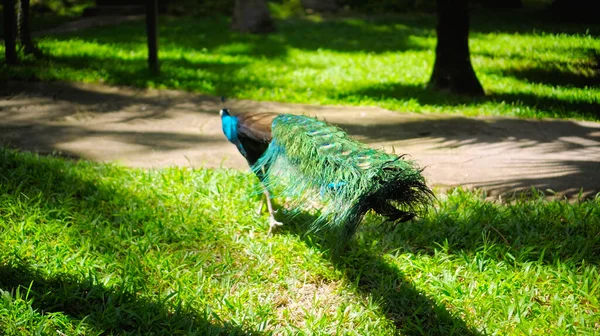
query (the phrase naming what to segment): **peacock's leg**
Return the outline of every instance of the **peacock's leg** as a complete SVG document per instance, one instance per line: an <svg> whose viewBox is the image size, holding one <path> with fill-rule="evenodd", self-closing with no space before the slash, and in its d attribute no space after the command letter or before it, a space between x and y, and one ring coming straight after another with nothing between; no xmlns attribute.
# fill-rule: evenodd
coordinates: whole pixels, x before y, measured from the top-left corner
<svg viewBox="0 0 600 336"><path fill-rule="evenodd" d="M269 220L270 227L268 233L269 234L271 234L274 228L275 228L284 224L280 222L275 219L274 214L273 206L272 206L270 194L267 188L263 185L263 191L265 195L266 199L267 206L269 213L270 217ZM262 204L261 202L261 206L262 208Z"/></svg>
<svg viewBox="0 0 600 336"><path fill-rule="evenodd" d="M270 228L269 229L268 234L271 234L274 228L275 228L284 224L275 219L274 214L275 212L271 201L271 197L267 187L265 184L265 180L266 172L265 167L262 167L259 173L258 171L257 174L263 188L263 192L265 196L270 218L269 219ZM259 210L259 213L262 209L262 199Z"/></svg>

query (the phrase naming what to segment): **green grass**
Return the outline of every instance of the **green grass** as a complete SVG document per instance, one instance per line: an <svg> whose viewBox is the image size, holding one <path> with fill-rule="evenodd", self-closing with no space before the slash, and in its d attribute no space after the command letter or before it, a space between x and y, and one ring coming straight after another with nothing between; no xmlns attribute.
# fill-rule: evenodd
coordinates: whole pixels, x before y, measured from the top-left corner
<svg viewBox="0 0 600 336"><path fill-rule="evenodd" d="M193 334L337 334L342 335L453 334L597 334L600 330L599 276L600 248L600 198L577 202L549 201L539 197L517 199L509 204L491 203L474 194L457 190L441 198L426 218L397 226L392 232L384 232L377 217L370 216L342 256L331 257L322 238L305 235L302 223L310 215L301 215L273 236L267 236L267 216L255 214L259 198L250 196L255 180L251 175L229 170L192 169L136 170L81 161L76 162L0 149L0 335Z"/></svg>
<svg viewBox="0 0 600 336"><path fill-rule="evenodd" d="M46 36L39 43L49 56L45 62L28 62L17 68L0 67L0 79L66 80L189 90L214 95L261 100L323 104L374 105L400 111L459 113L467 115L499 115L523 117L543 117L600 120L598 110L600 95L598 68L600 48L600 25L558 22L552 16L525 11L506 13L474 12L470 42L474 67L487 93L485 98L475 99L428 91L424 87L432 70L435 44L435 19L433 15L415 13L395 16L320 19L315 17L278 20L278 33L266 36L236 34L229 29L228 18L160 18L160 56L163 74L153 78L147 72L144 22L129 23L112 27L96 28L69 35Z"/></svg>

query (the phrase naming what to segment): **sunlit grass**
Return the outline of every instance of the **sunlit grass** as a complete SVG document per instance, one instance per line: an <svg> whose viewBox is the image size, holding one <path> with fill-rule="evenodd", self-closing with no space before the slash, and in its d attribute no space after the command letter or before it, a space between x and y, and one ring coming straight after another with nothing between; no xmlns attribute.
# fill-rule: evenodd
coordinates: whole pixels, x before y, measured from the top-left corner
<svg viewBox="0 0 600 336"><path fill-rule="evenodd" d="M598 107L600 100L598 81L599 26L568 23L555 24L526 13L498 15L474 13L470 43L474 67L487 93L487 98L474 99L424 90L434 62L435 34L435 19L432 15L416 14L378 18L292 19L278 21L278 33L266 36L241 35L231 32L227 18L161 18L160 41L161 76L152 78L147 72L144 22L131 23L79 32L75 35L48 36L39 42L49 56L48 60L10 69L0 67L0 78L85 81L151 87L184 89L208 94L262 100L326 104L375 105L399 111L459 113L469 115L499 115L525 117L554 117L599 120Z"/></svg>
<svg viewBox="0 0 600 336"><path fill-rule="evenodd" d="M458 190L440 198L426 218L402 224L387 233L377 217L371 215L343 255L332 258L320 237L303 235L303 215L273 236L267 236L267 214L255 214L259 199L250 195L255 179L250 174L227 170L192 169L136 170L81 161L77 163L0 149L0 330L8 335L54 334L81 335L136 333L141 334L240 334L244 333L373 335L402 334L467 334L481 332L492 334L597 334L600 320L598 263L600 259L600 199L570 203L537 197L517 199L509 205L486 202L478 195Z"/></svg>

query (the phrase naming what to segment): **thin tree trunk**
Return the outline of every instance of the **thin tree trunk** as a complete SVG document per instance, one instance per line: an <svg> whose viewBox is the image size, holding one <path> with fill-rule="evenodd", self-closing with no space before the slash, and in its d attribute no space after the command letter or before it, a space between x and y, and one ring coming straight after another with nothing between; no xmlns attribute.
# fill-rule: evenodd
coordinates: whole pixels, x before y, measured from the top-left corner
<svg viewBox="0 0 600 336"><path fill-rule="evenodd" d="M16 51L16 20L15 5L14 0L3 0L4 22L5 55L6 63L10 65L14 65L18 64L18 57Z"/></svg>
<svg viewBox="0 0 600 336"><path fill-rule="evenodd" d="M158 0L146 0L146 23L147 33L148 55L148 60L149 68L150 72L154 75L159 75L160 71L158 57L158 31L157 27L158 15Z"/></svg>
<svg viewBox="0 0 600 336"><path fill-rule="evenodd" d="M17 18L18 22L17 27L18 31L19 39L24 48L25 54L32 54L38 57L43 56L41 52L34 43L31 36L30 23L29 19L30 17L30 0L19 0L18 13Z"/></svg>
<svg viewBox="0 0 600 336"><path fill-rule="evenodd" d="M234 12L232 22L232 28L237 31L245 33L268 33L275 30L275 26L270 14L267 4L265 0L235 0Z"/></svg>
<svg viewBox="0 0 600 336"><path fill-rule="evenodd" d="M437 38L436 57L434 67L429 84L429 87L440 90L446 90L454 93L471 95L475 96L484 94L484 91L473 69L470 59L470 55L468 42L469 26L468 5L467 0L437 0Z"/></svg>

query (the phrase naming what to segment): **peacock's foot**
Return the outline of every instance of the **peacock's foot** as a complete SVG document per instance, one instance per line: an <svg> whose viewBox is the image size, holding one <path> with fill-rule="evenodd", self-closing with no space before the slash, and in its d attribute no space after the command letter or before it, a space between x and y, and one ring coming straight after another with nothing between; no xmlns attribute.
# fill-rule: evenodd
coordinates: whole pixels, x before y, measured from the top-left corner
<svg viewBox="0 0 600 336"><path fill-rule="evenodd" d="M278 221L273 217L271 216L269 220L270 227L268 233L270 235L271 235L274 229L278 227L283 225L283 223Z"/></svg>

